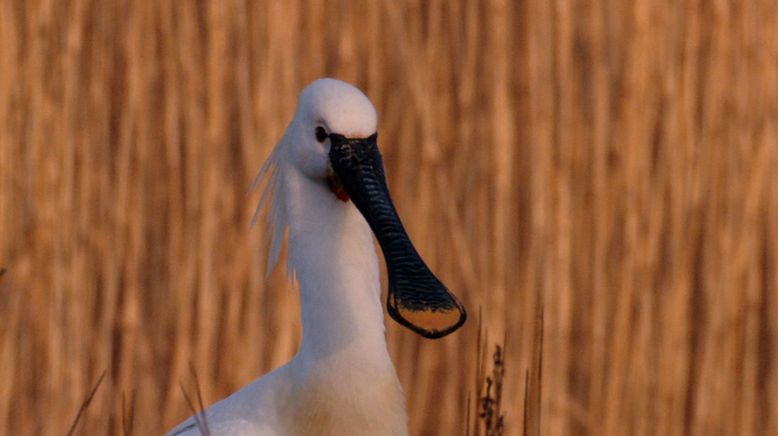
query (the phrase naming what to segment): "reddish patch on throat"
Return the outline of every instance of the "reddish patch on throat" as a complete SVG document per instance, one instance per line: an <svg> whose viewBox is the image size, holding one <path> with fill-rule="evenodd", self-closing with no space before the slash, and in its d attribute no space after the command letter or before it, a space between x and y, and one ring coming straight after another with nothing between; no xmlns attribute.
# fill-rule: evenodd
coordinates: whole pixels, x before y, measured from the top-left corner
<svg viewBox="0 0 778 436"><path fill-rule="evenodd" d="M347 202L350 198L348 194L339 180L336 175L332 174L327 177L327 182L329 187L331 191L340 201Z"/></svg>

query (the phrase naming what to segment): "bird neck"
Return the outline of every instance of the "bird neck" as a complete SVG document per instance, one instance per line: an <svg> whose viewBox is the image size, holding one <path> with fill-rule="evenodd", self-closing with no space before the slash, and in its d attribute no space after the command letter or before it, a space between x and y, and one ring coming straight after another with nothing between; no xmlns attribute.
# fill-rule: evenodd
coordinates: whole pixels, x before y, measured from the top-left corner
<svg viewBox="0 0 778 436"><path fill-rule="evenodd" d="M339 200L327 187L323 181L315 181L297 174L288 184L287 195L293 198L288 204L290 261L299 283L301 298L303 333L300 356L310 357L307 361L347 355L363 364L370 359L394 372L388 353L384 332L383 311L380 301L380 285L378 260L369 226L352 203Z"/></svg>
<svg viewBox="0 0 778 436"><path fill-rule="evenodd" d="M301 298L303 337L299 352L287 367L289 395L286 404L291 434L355 434L354 429L361 429L360 434L408 436L404 395L388 352L384 331L383 310L380 301L380 286L378 260L369 226L352 203L339 201L323 181L314 181L290 170L283 181L286 204L285 215L288 226L289 250L289 268L293 269L299 283Z"/></svg>

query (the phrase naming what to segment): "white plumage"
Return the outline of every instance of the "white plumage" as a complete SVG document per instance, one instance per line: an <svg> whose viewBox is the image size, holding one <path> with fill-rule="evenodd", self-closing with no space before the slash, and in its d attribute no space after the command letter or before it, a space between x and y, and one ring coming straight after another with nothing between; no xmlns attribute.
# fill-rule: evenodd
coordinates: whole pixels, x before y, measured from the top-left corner
<svg viewBox="0 0 778 436"><path fill-rule="evenodd" d="M381 304L378 260L368 224L352 202L344 202L336 197L327 182L330 171L327 141L317 139L317 127L348 138L365 138L377 132L376 110L366 96L353 86L333 79L321 79L308 86L300 95L295 116L257 178L268 180L260 206L270 206L269 218L273 235L268 267L272 267L277 259L284 236L288 234L289 252L288 267L299 283L302 308L303 338L299 352L291 361L206 409L207 421L212 435L407 435L407 423L404 396L387 350ZM201 432L191 417L171 431L170 435L195 435Z"/></svg>

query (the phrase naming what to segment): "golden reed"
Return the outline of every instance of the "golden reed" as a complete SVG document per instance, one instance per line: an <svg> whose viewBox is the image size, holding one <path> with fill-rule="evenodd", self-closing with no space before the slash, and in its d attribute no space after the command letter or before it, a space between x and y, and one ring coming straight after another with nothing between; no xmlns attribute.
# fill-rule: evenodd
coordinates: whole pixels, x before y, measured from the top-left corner
<svg viewBox="0 0 778 436"><path fill-rule="evenodd" d="M327 75L356 83L380 110L380 142L398 209L424 258L473 312L483 306L483 325L498 336L508 330L501 400L506 435L522 434L527 370L542 361L542 384L528 379L539 405L530 407L542 435L778 435L778 91L778 7L774 0L702 2L698 1L381 1L38 1L0 0L0 266L8 270L0 279L0 434L65 434L103 369L107 377L77 425L84 434L157 434L191 412L181 391L194 392L190 361L200 376L203 400L209 404L291 357L300 336L297 297L278 270L264 281L265 229L247 225L259 196L245 191L293 112L296 93L310 80ZM388 321L391 351L407 394L413 435L462 435L466 398L473 393L478 329L472 319L461 332L438 342L427 341ZM536 313L544 309L543 360L535 359Z"/></svg>

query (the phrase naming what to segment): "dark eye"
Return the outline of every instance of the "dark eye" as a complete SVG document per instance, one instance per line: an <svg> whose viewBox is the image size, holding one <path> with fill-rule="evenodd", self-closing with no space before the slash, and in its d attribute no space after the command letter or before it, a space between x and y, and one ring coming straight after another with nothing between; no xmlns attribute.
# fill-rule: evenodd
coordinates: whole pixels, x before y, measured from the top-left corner
<svg viewBox="0 0 778 436"><path fill-rule="evenodd" d="M326 130L322 127L320 126L316 128L315 132L316 138L318 141L323 143L327 138L328 136Z"/></svg>

